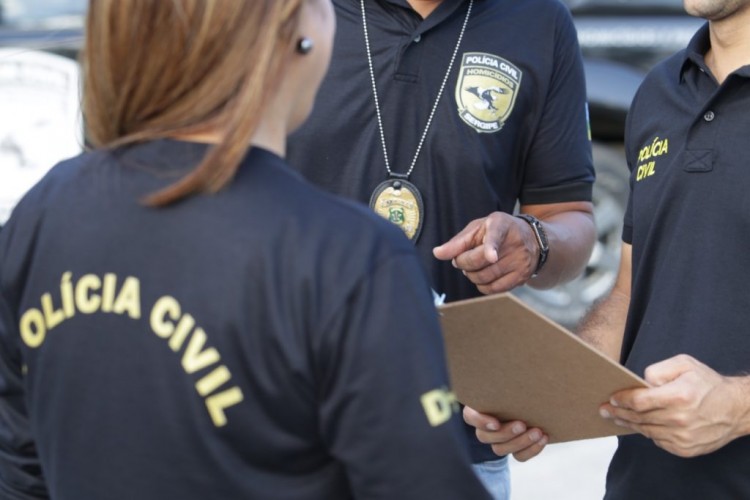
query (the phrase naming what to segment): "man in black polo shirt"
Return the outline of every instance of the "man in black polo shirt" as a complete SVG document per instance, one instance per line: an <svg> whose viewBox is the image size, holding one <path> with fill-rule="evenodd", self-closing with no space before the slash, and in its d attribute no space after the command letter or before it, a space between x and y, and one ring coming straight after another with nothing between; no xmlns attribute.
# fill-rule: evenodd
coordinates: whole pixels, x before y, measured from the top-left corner
<svg viewBox="0 0 750 500"><path fill-rule="evenodd" d="M748 200L750 141L750 0L685 1L687 12L709 20L685 49L654 69L641 86L632 106L627 126L627 154L631 172L631 196L624 227L621 272L613 292L583 323L580 334L651 382L653 388L620 392L601 408L602 415L640 433L621 438L607 476L607 499L659 498L750 499L750 345L747 289L750 276L750 204Z"/></svg>
<svg viewBox="0 0 750 500"><path fill-rule="evenodd" d="M329 190L364 202L399 226L414 241L436 292L451 301L508 290L525 283L541 288L554 286L578 275L586 263L595 238L590 199L594 176L587 127L584 78L575 31L568 10L557 0L334 0L338 26L332 63L309 121L290 140L288 161L311 180ZM539 452L547 441L542 431L511 421L504 426L511 441L494 449L525 459ZM477 442L472 428L468 428L475 463L498 459L491 449ZM500 476L507 475L504 462L493 464ZM511 216L518 201L525 218Z"/></svg>

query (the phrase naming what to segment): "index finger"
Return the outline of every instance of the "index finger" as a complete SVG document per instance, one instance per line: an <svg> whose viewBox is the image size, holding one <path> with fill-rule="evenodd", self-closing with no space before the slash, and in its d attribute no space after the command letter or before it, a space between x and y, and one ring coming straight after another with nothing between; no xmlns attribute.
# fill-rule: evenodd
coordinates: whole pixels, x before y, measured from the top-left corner
<svg viewBox="0 0 750 500"><path fill-rule="evenodd" d="M459 255L480 245L484 237L484 228L483 221L479 220L475 220L470 223L462 230L448 241L439 246L433 248L433 255L440 260L453 260Z"/></svg>

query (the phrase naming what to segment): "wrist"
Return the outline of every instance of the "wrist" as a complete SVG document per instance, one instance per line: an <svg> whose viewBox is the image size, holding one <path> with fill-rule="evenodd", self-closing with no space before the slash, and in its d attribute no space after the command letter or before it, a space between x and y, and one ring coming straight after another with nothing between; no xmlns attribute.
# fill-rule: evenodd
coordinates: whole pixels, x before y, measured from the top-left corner
<svg viewBox="0 0 750 500"><path fill-rule="evenodd" d="M727 377L732 386L734 391L733 398L737 405L736 413L737 431L737 437L741 437L750 435L750 376L742 376L738 377Z"/></svg>
<svg viewBox="0 0 750 500"><path fill-rule="evenodd" d="M531 229L537 244L538 253L536 267L531 276L532 278L538 275L544 266L548 259L549 253L549 246L546 232L540 220L533 216L528 214L519 214L515 217L522 219L529 225Z"/></svg>

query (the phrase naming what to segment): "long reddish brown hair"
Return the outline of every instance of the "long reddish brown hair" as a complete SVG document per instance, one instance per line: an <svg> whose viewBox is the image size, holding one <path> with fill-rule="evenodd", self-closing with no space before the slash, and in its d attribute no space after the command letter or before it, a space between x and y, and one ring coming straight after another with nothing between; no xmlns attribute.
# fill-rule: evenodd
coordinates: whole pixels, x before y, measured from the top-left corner
<svg viewBox="0 0 750 500"><path fill-rule="evenodd" d="M217 130L223 134L221 142L212 147L199 165L181 180L145 199L151 205L165 205L198 192L216 192L231 180L249 146L273 87L277 85L295 37L302 0L90 0L86 29L86 40L81 59L84 74L83 105L88 140L93 146L110 148L156 139Z"/></svg>

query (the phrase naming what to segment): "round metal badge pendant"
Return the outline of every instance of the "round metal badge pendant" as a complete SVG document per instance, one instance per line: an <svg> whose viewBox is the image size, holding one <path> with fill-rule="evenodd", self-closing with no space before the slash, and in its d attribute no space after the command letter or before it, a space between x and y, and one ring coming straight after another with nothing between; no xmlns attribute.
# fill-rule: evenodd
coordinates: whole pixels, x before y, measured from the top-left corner
<svg viewBox="0 0 750 500"><path fill-rule="evenodd" d="M372 209L381 216L400 227L412 242L416 242L422 230L424 209L421 194L414 184L402 179L390 179L379 184L373 192L369 204Z"/></svg>

